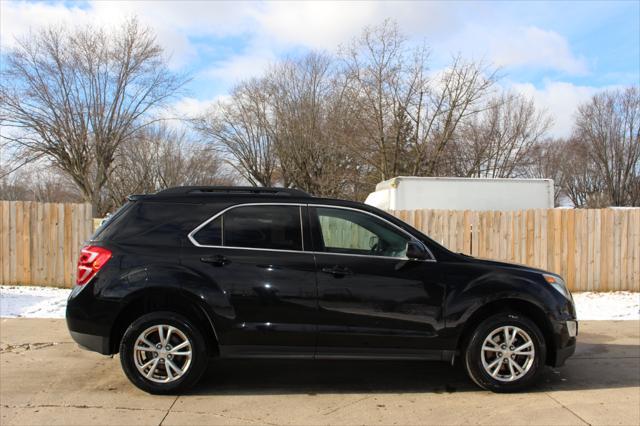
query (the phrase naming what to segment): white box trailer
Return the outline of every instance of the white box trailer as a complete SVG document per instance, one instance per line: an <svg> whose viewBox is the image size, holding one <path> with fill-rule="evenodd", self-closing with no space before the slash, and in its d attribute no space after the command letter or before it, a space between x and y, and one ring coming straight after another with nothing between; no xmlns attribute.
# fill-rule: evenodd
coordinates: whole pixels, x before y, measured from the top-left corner
<svg viewBox="0 0 640 426"><path fill-rule="evenodd" d="M472 178L444 177L404 177L400 176L376 184L376 191L370 194L364 203L386 210L444 209L453 210L503 210L546 209L554 207L554 185L551 179Z"/></svg>

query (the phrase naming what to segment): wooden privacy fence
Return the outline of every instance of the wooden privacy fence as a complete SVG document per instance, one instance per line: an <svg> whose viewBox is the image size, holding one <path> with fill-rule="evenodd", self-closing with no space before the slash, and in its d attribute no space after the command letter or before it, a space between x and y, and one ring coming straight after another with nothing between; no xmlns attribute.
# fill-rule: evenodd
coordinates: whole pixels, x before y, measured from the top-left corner
<svg viewBox="0 0 640 426"><path fill-rule="evenodd" d="M502 211L483 212L434 210L396 211L392 213L454 251L481 257L525 264L560 273L573 291L608 291L623 290L640 291L640 209L604 209L594 210L550 209L506 212ZM94 225L89 204L67 204L0 201L0 284L72 286L75 279L75 266L81 244L90 237ZM366 232L356 238L366 245L371 236Z"/></svg>
<svg viewBox="0 0 640 426"><path fill-rule="evenodd" d="M555 272L563 276L572 291L616 291L621 290L640 291L640 209L536 209L520 211L470 211L434 210L392 211L394 215L419 229L451 250L480 257L524 264Z"/></svg>
<svg viewBox="0 0 640 426"><path fill-rule="evenodd" d="M38 285L71 287L75 281L76 265L81 244L90 237L93 231L92 210L90 204L76 204L0 201L0 284Z"/></svg>

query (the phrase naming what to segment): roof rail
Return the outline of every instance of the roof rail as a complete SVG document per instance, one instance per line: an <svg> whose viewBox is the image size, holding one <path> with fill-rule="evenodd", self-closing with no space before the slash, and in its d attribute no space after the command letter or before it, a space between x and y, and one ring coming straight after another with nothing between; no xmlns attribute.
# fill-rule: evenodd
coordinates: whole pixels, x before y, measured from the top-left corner
<svg viewBox="0 0 640 426"><path fill-rule="evenodd" d="M312 196L306 192L298 189L289 188L271 187L236 186L182 186L180 187L173 187L158 192L155 194L170 195L206 194L223 193L229 193L264 194L302 197L306 198Z"/></svg>

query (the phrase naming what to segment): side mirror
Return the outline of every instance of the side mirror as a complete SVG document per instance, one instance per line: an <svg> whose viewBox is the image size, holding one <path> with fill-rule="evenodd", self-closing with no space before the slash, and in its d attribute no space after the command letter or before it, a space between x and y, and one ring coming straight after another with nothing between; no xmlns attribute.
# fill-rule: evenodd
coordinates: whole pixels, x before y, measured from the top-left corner
<svg viewBox="0 0 640 426"><path fill-rule="evenodd" d="M409 241L407 244L406 256L410 259L414 259L423 260L428 259L428 254L424 246L420 243L416 241Z"/></svg>

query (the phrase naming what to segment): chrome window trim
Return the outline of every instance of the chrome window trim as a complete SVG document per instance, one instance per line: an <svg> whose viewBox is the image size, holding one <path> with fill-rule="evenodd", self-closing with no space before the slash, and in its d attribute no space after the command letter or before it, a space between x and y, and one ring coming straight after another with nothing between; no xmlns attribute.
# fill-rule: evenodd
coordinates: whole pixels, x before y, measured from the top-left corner
<svg viewBox="0 0 640 426"><path fill-rule="evenodd" d="M203 245L199 245L196 247L205 248L231 249L234 250L244 250L263 251L276 252L306 254L310 254L315 253L310 251L294 250L282 249L260 248L247 247L227 246Z"/></svg>
<svg viewBox="0 0 640 426"><path fill-rule="evenodd" d="M191 243L196 247L209 248L224 248L237 249L256 250L269 251L290 252L297 253L304 252L304 239L303 230L301 227L301 244L302 250L292 250L278 249L262 248L244 247L224 246L224 230L223 225L224 217L221 217L221 241L222 245L209 245L201 244L195 239L194 235L208 224L232 209L250 206L297 206L299 207L298 211L302 225L301 212L301 207L307 205L300 203L245 203L230 206L222 210L203 222L190 232L187 236Z"/></svg>
<svg viewBox="0 0 640 426"><path fill-rule="evenodd" d="M224 246L224 216L220 216L221 224L221 245Z"/></svg>
<svg viewBox="0 0 640 426"><path fill-rule="evenodd" d="M405 256L403 257L384 256L372 255L367 255L351 253L344 253L324 252L314 251L310 253L321 255L347 256L356 257L360 257L378 259L389 259L399 261L407 261L411 260L413 261L430 262L434 262L434 260L428 259L411 259Z"/></svg>
<svg viewBox="0 0 640 426"><path fill-rule="evenodd" d="M218 248L223 249L246 250L271 251L278 252L320 254L342 256L349 256L364 257L382 259L392 259L401 261L412 260L416 260L424 262L437 262L436 258L427 246L407 231L384 218L365 210L344 206L340 206L324 204L284 203L244 203L230 206L222 210L203 222L195 228L188 234L188 238L194 246L202 248ZM425 249L431 258L419 260L406 257L381 256L345 253L337 253L317 251L309 251L304 249L304 233L301 207L321 207L348 210L364 213L380 220L384 222L408 236L413 241L419 242ZM193 237L196 233L208 224L232 209L249 206L299 206L299 214L301 226L301 244L302 250L293 250L247 247L225 246L224 241L223 216L221 219L221 237L222 245L209 245L201 244Z"/></svg>
<svg viewBox="0 0 640 426"><path fill-rule="evenodd" d="M302 244L302 250L300 251L305 251L304 240L304 231L303 222L302 205L299 205L299 213L300 225ZM222 242L223 244L224 246L224 242Z"/></svg>
<svg viewBox="0 0 640 426"><path fill-rule="evenodd" d="M409 232L384 218L376 214L360 209L351 207L322 204L308 204L308 207L320 207L337 209L350 210L366 214L384 222L408 236L410 240L420 243L428 253L431 258L429 259L423 259L419 261L428 262L437 262L436 258L428 247ZM378 258L384 258L404 260L410 260L408 257L379 256L342 253L320 252L315 252L313 253L330 254L348 256L354 256ZM414 260L418 259L411 259Z"/></svg>

